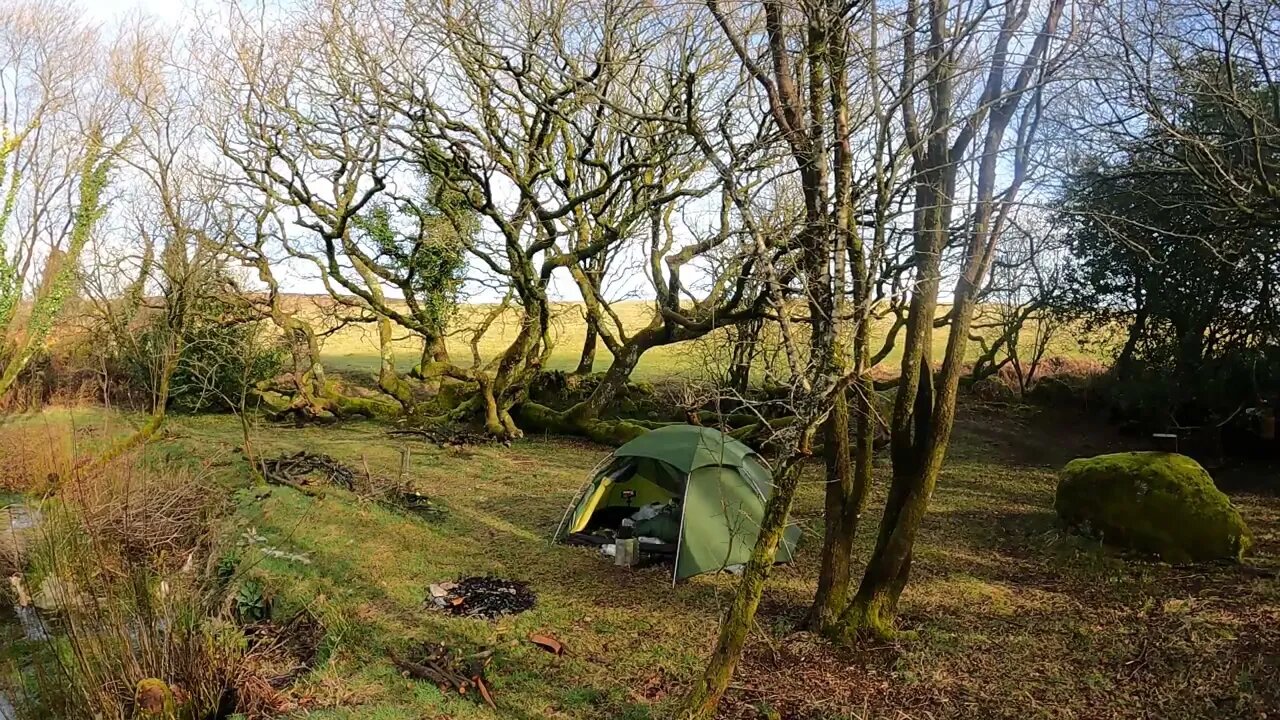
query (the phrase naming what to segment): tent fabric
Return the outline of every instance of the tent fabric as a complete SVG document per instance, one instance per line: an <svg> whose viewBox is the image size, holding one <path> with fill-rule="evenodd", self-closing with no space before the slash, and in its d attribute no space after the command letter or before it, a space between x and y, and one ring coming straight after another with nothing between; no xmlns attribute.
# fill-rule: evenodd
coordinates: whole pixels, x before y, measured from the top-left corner
<svg viewBox="0 0 1280 720"><path fill-rule="evenodd" d="M600 508L630 506L637 509L654 502L664 503L684 493L685 480L678 471L660 462L644 458L628 458L610 464L595 478L570 517L567 531L571 533L582 532L586 530L595 512ZM622 494L631 490L632 496L628 499Z"/></svg>
<svg viewBox="0 0 1280 720"><path fill-rule="evenodd" d="M766 501L772 493L772 474L762 460L749 447L710 428L676 425L651 431L620 447L577 498L561 529L573 534L589 529L594 514L607 508L615 512L678 498L682 499L673 581L704 573L717 571L746 563L757 539ZM790 525L785 531L775 560L791 562L800 533L798 526Z"/></svg>
<svg viewBox="0 0 1280 720"><path fill-rule="evenodd" d="M604 467L589 481L589 485L576 500L576 504L568 518L568 532L580 532L584 530L591 517L608 493L608 489L616 479L630 476L634 471L634 463L620 462L615 460Z"/></svg>
<svg viewBox="0 0 1280 720"><path fill-rule="evenodd" d="M742 443L727 436L715 429L688 425L670 425L646 433L621 446L614 454L618 457L644 457L662 461L687 474L700 467L721 465L732 467L741 467L745 459L756 455L751 449Z"/></svg>
<svg viewBox="0 0 1280 720"><path fill-rule="evenodd" d="M759 533L759 524L763 516L764 502L754 489L745 483L736 468L702 467L690 474L684 499L683 521L675 574L676 580L747 563ZM792 525L786 530L775 559L780 562L791 562L800 529Z"/></svg>

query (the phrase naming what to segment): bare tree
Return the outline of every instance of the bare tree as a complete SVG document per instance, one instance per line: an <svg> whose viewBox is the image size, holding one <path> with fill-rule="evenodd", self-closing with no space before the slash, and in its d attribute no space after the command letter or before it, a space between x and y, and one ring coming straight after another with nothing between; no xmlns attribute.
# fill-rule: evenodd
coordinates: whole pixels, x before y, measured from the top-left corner
<svg viewBox="0 0 1280 720"><path fill-rule="evenodd" d="M1036 381L1052 342L1063 328L1064 321L1059 310L1065 289L1065 260L1067 251L1060 236L1037 220L1012 225L1004 243L998 248L971 327L970 340L978 345L980 353L973 363L971 375L976 381L1008 369L1018 384L1018 393L1024 397Z"/></svg>
<svg viewBox="0 0 1280 720"><path fill-rule="evenodd" d="M879 134L884 143L899 141L910 155L911 247L905 261L914 277L903 324L905 343L891 424L893 479L877 545L858 590L832 621L848 566L846 548L829 544L824 550L824 577L813 617L829 635L850 639L865 631L888 636L909 569L914 541L941 468L954 418L956 393L976 300L1023 178L1016 160L1012 181L1000 190L999 159L1030 146L1038 123L1043 86L1063 60L1065 49L1057 30L1066 2L1051 2L1030 34L1022 30L1033 10L1029 1L974 7L933 0L925 6L910 0L901 8L897 96L866 114L871 126L888 115L901 119L901 135ZM746 69L761 85L778 132L792 152L805 199L805 216L797 232L798 268L808 312L809 356L805 367L794 357L798 436L784 457L753 557L746 570L705 673L686 699L690 717L711 717L745 641L796 485L794 461L806 448L803 436L819 422L828 422L828 482L841 488L828 496L829 532L838 523L829 516L857 517L865 490L858 485L870 474L870 440L859 436L850 469L843 390L857 376L865 385L869 346L855 346L856 370L849 373L836 341L846 256L853 266L854 299L865 303L855 323L868 330L869 254L847 256L854 227L853 185L848 68L852 34L860 21L879 29L885 25L879 6L808 3L795 7L767 1L736 21L714 0L708 4ZM930 358L946 255L953 251L958 276L944 324L948 327L947 348L936 379ZM860 392L862 431L869 433L872 402L869 392ZM954 208L962 202L971 208L960 233L953 239ZM971 176L960 173L972 161L977 168ZM871 177L894 178L893 172L872 172ZM885 244L890 227L881 227Z"/></svg>
<svg viewBox="0 0 1280 720"><path fill-rule="evenodd" d="M418 35L445 49L440 61L445 81L428 93L411 85L404 108L424 108L422 121L410 129L415 148L437 148L460 173L454 185L496 231L468 248L488 272L503 279L523 313L522 333L495 368L492 384L501 405L519 404L523 423L614 440L636 431L597 422L598 413L613 399L646 349L702 335L742 311L743 285L751 275L749 261L740 255L729 271L696 298L690 296L687 266L712 252L733 246L737 238L723 225L703 234L677 221L680 210L714 190L717 178L702 171L704 162L683 131L691 107L704 102L704 73L717 62L689 46L683 18L673 16L667 32L649 32L643 5L566 1L538 11L519 3L482 6L454 3L441 20L410 14ZM521 388L548 348L547 283L554 273L568 271L583 296L589 322L615 359L590 398L565 412L556 412L522 400ZM624 327L598 282L603 256L637 255L657 296L651 323L633 334ZM514 198L504 199L501 185L515 188ZM459 101L482 110L476 115L458 106ZM584 42L585 28L599 43ZM679 242L681 233L694 236L693 242ZM410 76L429 77L425 66ZM547 29L529 36L529 26Z"/></svg>
<svg viewBox="0 0 1280 720"><path fill-rule="evenodd" d="M85 23L73 7L53 2L10 4L0 10L0 114L4 123L0 157L0 177L3 187L3 207L0 214L0 353L4 366L0 379L0 394L7 393L32 358L40 352L67 300L76 290L78 262L104 212L109 174L116 152L128 142L129 129L119 116L119 99L110 70L114 68L110 50Z"/></svg>
<svg viewBox="0 0 1280 720"><path fill-rule="evenodd" d="M808 454L816 428L831 414L834 432L827 434L836 464L847 458L848 418L844 398L849 378L838 347L838 311L843 284L844 250L852 236L854 218L847 72L848 26L856 15L852 6L827 1L794 7L770 0L760 3L760 16L741 7L727 9L715 0L709 0L707 6L752 82L760 89L768 129L780 139L798 176L803 210L792 237L781 238L780 247L798 254L793 271L781 268L770 256L764 259L767 295L776 313L788 364L795 421L786 427L782 455L775 470L776 481L756 541L705 672L695 683L685 701L687 717L712 717L741 654L782 536L799 478L799 461ZM808 320L807 352L803 351L793 326L784 289L793 273L799 280ZM731 163L706 148L724 177L727 190L748 228L754 215ZM765 254L770 241L757 232L755 240ZM751 46L756 37L763 47Z"/></svg>
<svg viewBox="0 0 1280 720"><path fill-rule="evenodd" d="M1280 7L1269 0L1124 0L1103 7L1104 29L1089 50L1089 103L1080 105L1073 126L1091 147L1103 144L1141 154L1147 160L1142 172L1179 182L1160 186L1195 188L1193 192L1151 199L1172 209L1187 203L1218 215L1258 224L1272 223L1280 214L1280 93ZM1204 109L1217 108L1216 129L1206 132Z"/></svg>
<svg viewBox="0 0 1280 720"><path fill-rule="evenodd" d="M124 239L123 247L110 247L110 240L99 244L107 251L87 274L117 274L131 265L120 260L137 252L136 270L122 299L114 293L120 284L100 281L85 286L99 291L89 295L104 321L103 329L115 333L115 343L148 365L152 395L150 417L140 428L105 452L104 462L150 439L165 422L173 377L184 354L190 328L195 317L210 312L208 305L227 290L227 258L218 234L221 225L219 197L221 189L205 172L201 154L202 129L197 118L199 87L189 73L170 33L141 20L125 27L116 53L115 79L122 98L121 112L131 129L131 144L117 153L117 173L130 189L117 215L122 227L114 235Z"/></svg>
<svg viewBox="0 0 1280 720"><path fill-rule="evenodd" d="M973 16L943 0L932 0L926 8L907 0L903 72L912 84L919 83L923 112L914 98L902 105L904 134L912 148L915 195L913 268L915 274L896 398L890 427L893 478L877 541L858 590L841 616L842 636L850 638L862 632L890 635L898 601L908 576L916 537L941 469L954 421L956 397L977 298L1025 178L1025 159L1034 140L1043 108L1044 89L1075 48L1058 34L1066 0L1052 1L1033 22L1031 2L1009 2L998 8L973 9ZM959 237L958 276L951 294L946 347L936 379L930 357L945 251L951 246L953 215L962 168L967 157L975 157L977 168L964 189L972 213ZM1002 190L999 168L1001 158L1012 154L1014 171ZM919 57L915 51L915 33L927 39L927 47ZM963 93L967 82L979 89L973 94ZM953 29L953 11L962 18Z"/></svg>

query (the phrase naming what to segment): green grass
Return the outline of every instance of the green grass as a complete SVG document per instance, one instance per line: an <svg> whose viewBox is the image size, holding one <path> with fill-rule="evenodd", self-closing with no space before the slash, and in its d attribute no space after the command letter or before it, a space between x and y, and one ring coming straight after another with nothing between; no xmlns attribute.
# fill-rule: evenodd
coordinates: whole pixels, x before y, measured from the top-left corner
<svg viewBox="0 0 1280 720"><path fill-rule="evenodd" d="M338 633L333 672L365 702L358 714L344 708L315 713L311 717L419 717L428 710L460 718L493 716L467 700L441 697L434 689L399 677L386 661L386 651L427 639L470 650L516 640L496 656L489 672L502 717L542 718L563 711L575 717L648 717L617 682L662 668L686 675L697 663L717 596L728 590L725 582L696 583L672 590L662 570L620 574L586 551L546 543L564 505L595 459L595 453L560 443L524 443L511 450L500 447L445 452L418 447L410 466L417 485L450 510L446 518L432 524L332 490L318 500L277 487L262 501L249 489L236 493L237 516L246 558L263 557L254 570L275 592L278 612L307 605ZM539 595L537 607L524 615L496 623L450 618L423 609L427 584L485 572L531 580ZM375 473L393 473L399 464L398 443L381 440L383 428L359 424L335 429L308 429L278 433L260 449L267 453L305 447L322 450ZM235 442L234 430L222 418L201 418L182 423L180 443L210 448ZM551 631L569 647L570 655L560 660L522 641L530 632ZM303 561L260 556L264 547L303 557ZM703 628L698 635L678 631L688 625ZM641 642L650 633L658 642Z"/></svg>
<svg viewBox="0 0 1280 720"><path fill-rule="evenodd" d="M342 372L375 375L380 365L376 327L371 324L352 324L337 331L324 340L322 354L326 367ZM581 307L571 304L561 304L554 307L551 336L554 347L546 369L571 371L577 367L586 334L586 326ZM635 379L651 381L686 374L696 365L697 360L687 350L668 345L646 353L636 370ZM462 306L453 324L454 333L447 340L451 358L469 366L472 360L470 327L474 327L491 308L482 305ZM484 363L503 352L515 338L519 328L519 317L515 311L508 311L494 322L477 346ZM420 361L421 341L397 327L394 345L396 366L406 372ZM652 309L647 303L628 302L618 304L617 311L629 331L647 325ZM594 370L606 370L612 358L602 343L597 353Z"/></svg>
<svg viewBox="0 0 1280 720"><path fill-rule="evenodd" d="M176 417L167 439L150 449L159 456L211 462L225 480L233 508L226 527L248 568L274 594L277 615L308 606L328 630L321 664L293 688L307 718L668 718L683 687L695 674L714 640L717 618L732 596L732 577L700 577L672 588L667 568L621 571L589 550L547 544L573 492L608 449L560 439L532 438L512 444L444 450L411 441L410 475L416 487L449 510L445 519L430 522L371 504L335 488L318 499L275 486L265 498L245 481L238 426L229 417ZM1037 718L1256 717L1280 701L1280 672L1273 649L1280 646L1280 580L1229 566L1173 567L1118 555L1058 530L1051 510L1056 468L1073 456L1113 449L1116 441L1077 418L963 412L951 455L917 547L913 577L902 602L902 622L917 635L894 646L841 650L792 629L814 589L822 504L820 470L809 469L794 514L808 528L796 564L776 570L723 717L753 719L764 705L789 718ZM399 676L385 654L418 640L465 648L499 647L488 673L500 709L494 711ZM405 440L386 435L384 426L360 422L327 427L259 427L260 452L326 451L361 471L394 476ZM427 584L483 572L528 580L539 596L534 610L494 622L448 617L423 609ZM1233 496L1255 533L1257 566L1280 569L1280 503L1275 496ZM884 466L855 553L861 561L869 551L886 479ZM563 641L569 653L559 659L524 642L530 632L548 632Z"/></svg>
<svg viewBox="0 0 1280 720"><path fill-rule="evenodd" d="M705 340L657 347L644 354L633 375L633 379L652 382L704 372L708 366L715 363L717 340L714 334ZM371 324L352 324L337 331L324 340L322 354L326 367L342 372L369 375L376 373L380 364L376 327ZM549 370L571 370L577 367L587 331L582 307L571 302L554 305L551 336L554 347L547 366ZM446 341L451 355L456 361L471 364L470 328L475 327L492 306L469 305L461 307L452 325L454 332ZM506 349L519 330L519 315L514 311L507 311L494 323L478 345L482 360L487 361ZM397 368L407 372L419 361L421 349L419 339L397 327L394 346ZM633 331L646 325L652 316L652 305L641 300L617 303L615 310L628 330ZM1059 357L1093 359L1093 354L1084 350L1073 333L1065 331L1051 343L1048 355ZM901 356L902 335L880 366L893 375ZM934 331L933 358L941 358L945 351L947 329L940 328ZM600 371L606 370L613 357L601 343L593 369ZM882 342L891 322L887 318L876 326L876 344ZM981 349L972 342L968 354L970 359L977 358ZM298 297L296 303L316 303L316 298ZM994 331L985 331L990 337Z"/></svg>

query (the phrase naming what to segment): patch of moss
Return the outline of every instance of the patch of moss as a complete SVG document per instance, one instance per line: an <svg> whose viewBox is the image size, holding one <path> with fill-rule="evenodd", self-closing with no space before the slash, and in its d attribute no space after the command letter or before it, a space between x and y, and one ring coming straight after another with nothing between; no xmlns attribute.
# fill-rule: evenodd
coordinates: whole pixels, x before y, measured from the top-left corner
<svg viewBox="0 0 1280 720"><path fill-rule="evenodd" d="M159 718L166 720L176 717L177 709L174 694L168 685L162 680L154 678L147 678L140 681L136 686L134 703L136 715L140 717Z"/></svg>
<svg viewBox="0 0 1280 720"><path fill-rule="evenodd" d="M1217 489L1208 472L1193 459L1180 454L1157 452L1127 452L1073 460L1062 469L1055 502L1056 513L1069 525L1100 535L1105 542L1150 553L1172 563L1241 558L1251 545L1251 532L1226 495Z"/></svg>
<svg viewBox="0 0 1280 720"><path fill-rule="evenodd" d="M281 393L270 390L259 390L256 394L258 398L268 413L274 415L278 415L288 412L291 406L291 400Z"/></svg>
<svg viewBox="0 0 1280 720"><path fill-rule="evenodd" d="M360 416L365 418L388 420L400 416L401 408L394 404L380 399L339 395L335 395L329 400L335 413L343 418Z"/></svg>

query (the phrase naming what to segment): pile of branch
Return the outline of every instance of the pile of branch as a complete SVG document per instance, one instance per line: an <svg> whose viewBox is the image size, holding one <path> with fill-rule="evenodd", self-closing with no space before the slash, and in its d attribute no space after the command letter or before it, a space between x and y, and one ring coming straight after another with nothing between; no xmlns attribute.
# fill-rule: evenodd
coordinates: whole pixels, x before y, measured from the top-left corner
<svg viewBox="0 0 1280 720"><path fill-rule="evenodd" d="M483 673L495 651L491 649L460 657L441 644L425 644L408 658L398 656L394 651L389 651L389 657L395 666L410 677L434 683L444 693L454 692L483 702L492 708L497 709Z"/></svg>
<svg viewBox="0 0 1280 720"><path fill-rule="evenodd" d="M353 470L330 456L324 454L312 453L304 450L290 455L282 455L276 458L262 459L261 464L262 474L268 483L287 486L309 495L316 495L312 478L319 476L327 483L349 490L355 489L356 476Z"/></svg>
<svg viewBox="0 0 1280 720"><path fill-rule="evenodd" d="M388 435L399 436L413 436L418 437L427 442L443 448L454 447L461 447L494 443L498 440L493 436L477 432L461 426L446 425L432 428L402 428L388 431Z"/></svg>

